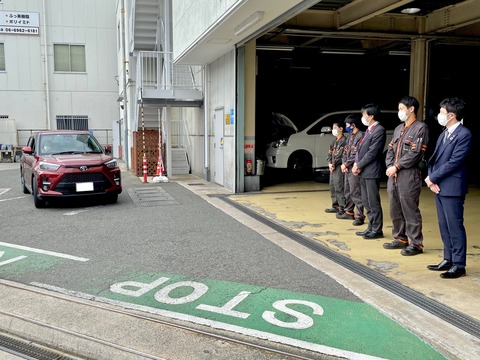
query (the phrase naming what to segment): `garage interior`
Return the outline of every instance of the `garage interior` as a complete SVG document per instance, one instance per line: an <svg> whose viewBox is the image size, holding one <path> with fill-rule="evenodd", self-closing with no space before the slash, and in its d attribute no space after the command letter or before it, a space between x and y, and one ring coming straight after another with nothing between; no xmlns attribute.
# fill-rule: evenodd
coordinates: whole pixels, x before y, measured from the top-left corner
<svg viewBox="0 0 480 360"><path fill-rule="evenodd" d="M261 139L266 138L271 130L268 118L271 112L279 112L290 118L300 130L306 127L324 113L342 110L359 110L364 105L371 102L379 104L382 109L396 110L400 98L406 95L415 95L423 106L420 116L426 120L431 132L430 139L435 139L442 130L436 120L440 101L446 97L457 96L463 98L467 105L464 123L474 134L478 132L473 122L475 118L475 103L480 94L478 87L480 76L476 62L480 54L480 0L402 1L335 0L320 2L256 38L257 58L256 125L257 150L264 148ZM472 182L479 184L478 179L472 174ZM418 71L423 65L424 71Z"/></svg>

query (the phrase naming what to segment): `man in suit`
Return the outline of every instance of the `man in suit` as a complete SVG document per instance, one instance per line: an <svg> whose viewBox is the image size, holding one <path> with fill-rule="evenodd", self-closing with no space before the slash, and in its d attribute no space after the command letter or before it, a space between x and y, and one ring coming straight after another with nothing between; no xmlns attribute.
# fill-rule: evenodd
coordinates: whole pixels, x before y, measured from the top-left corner
<svg viewBox="0 0 480 360"><path fill-rule="evenodd" d="M362 117L362 122L367 128L363 138L360 142L357 151L356 159L352 169L354 175L360 176L360 180L362 201L366 211L366 215L369 221L367 229L363 231L356 232L356 235L361 236L365 239L372 239L383 238L383 213L379 190L381 177L384 172L384 166L383 151L386 141L386 130L377 120L381 112L377 104L368 104L361 109Z"/></svg>
<svg viewBox="0 0 480 360"><path fill-rule="evenodd" d="M434 151L429 160L428 169L428 175L425 180L430 190L436 194L435 198L439 228L444 247L444 259L438 265L428 265L427 269L435 271L446 271L439 275L446 279L458 278L466 275L466 245L467 239L464 224L464 203L467 190L466 160L472 147L472 133L460 123L463 118L465 105L462 99L454 97L445 99L440 103L440 112L437 119L440 125L446 127L444 131L439 137Z"/></svg>

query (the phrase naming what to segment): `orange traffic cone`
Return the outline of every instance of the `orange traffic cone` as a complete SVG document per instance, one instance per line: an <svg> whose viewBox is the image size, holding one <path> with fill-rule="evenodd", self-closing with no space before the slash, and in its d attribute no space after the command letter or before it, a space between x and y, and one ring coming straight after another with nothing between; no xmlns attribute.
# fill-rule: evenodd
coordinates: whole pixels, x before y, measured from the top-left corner
<svg viewBox="0 0 480 360"><path fill-rule="evenodd" d="M164 169L163 162L160 154L158 158L156 173L156 176L164 176Z"/></svg>

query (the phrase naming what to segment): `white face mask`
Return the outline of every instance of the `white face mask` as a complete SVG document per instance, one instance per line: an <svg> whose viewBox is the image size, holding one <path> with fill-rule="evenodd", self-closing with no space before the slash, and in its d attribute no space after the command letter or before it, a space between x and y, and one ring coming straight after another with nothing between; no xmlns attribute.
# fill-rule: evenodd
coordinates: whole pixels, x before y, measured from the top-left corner
<svg viewBox="0 0 480 360"><path fill-rule="evenodd" d="M437 117L437 119L438 123L442 126L445 126L447 124L448 120L447 115L445 114L439 113Z"/></svg>
<svg viewBox="0 0 480 360"><path fill-rule="evenodd" d="M338 130L336 129L332 129L332 135L336 137L337 135L338 137Z"/></svg>
<svg viewBox="0 0 480 360"><path fill-rule="evenodd" d="M369 126L369 124L368 120L364 117L362 117L361 120L363 125L368 126Z"/></svg>
<svg viewBox="0 0 480 360"><path fill-rule="evenodd" d="M400 121L405 122L407 120L408 116L406 112L404 111L400 111L398 112L398 116L400 120Z"/></svg>

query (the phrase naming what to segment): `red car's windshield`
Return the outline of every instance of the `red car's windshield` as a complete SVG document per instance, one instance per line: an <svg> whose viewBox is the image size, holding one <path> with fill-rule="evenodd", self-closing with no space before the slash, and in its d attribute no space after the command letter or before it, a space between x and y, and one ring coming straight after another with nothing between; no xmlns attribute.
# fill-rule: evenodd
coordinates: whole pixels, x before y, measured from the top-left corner
<svg viewBox="0 0 480 360"><path fill-rule="evenodd" d="M101 146L90 134L43 134L40 139L40 144L39 151L41 155L56 154L88 153L102 153L103 151Z"/></svg>

